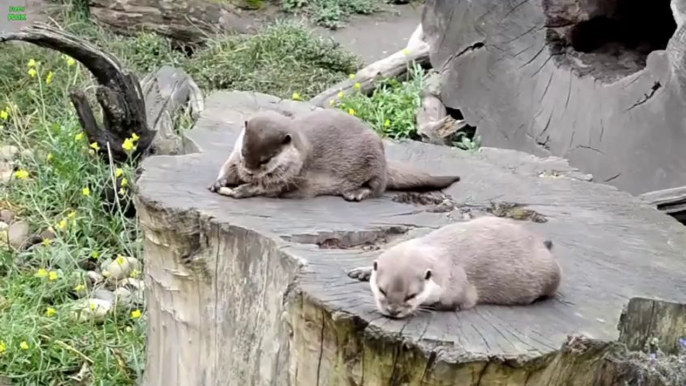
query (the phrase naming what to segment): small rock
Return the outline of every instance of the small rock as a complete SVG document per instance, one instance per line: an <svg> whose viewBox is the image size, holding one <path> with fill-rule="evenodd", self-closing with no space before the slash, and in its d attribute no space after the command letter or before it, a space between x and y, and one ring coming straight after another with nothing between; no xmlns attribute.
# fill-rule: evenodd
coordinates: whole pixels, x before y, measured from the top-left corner
<svg viewBox="0 0 686 386"><path fill-rule="evenodd" d="M0 231L4 231L8 229L9 227L9 226L6 222L0 221Z"/></svg>
<svg viewBox="0 0 686 386"><path fill-rule="evenodd" d="M116 299L116 303L121 305L128 306L132 304L134 296L132 292L126 288L122 287L120 287L115 290L113 295Z"/></svg>
<svg viewBox="0 0 686 386"><path fill-rule="evenodd" d="M141 265L139 261L135 258L131 257L119 256L111 262L106 265L103 270L103 275L107 277L111 281L116 281L121 280L129 276L133 270L140 270ZM105 274L106 271L109 274Z"/></svg>
<svg viewBox="0 0 686 386"><path fill-rule="evenodd" d="M93 271L88 271L86 274L89 280L92 284L96 284L101 282L104 280L104 276L97 272Z"/></svg>
<svg viewBox="0 0 686 386"><path fill-rule="evenodd" d="M121 287L134 288L132 289L143 290L144 288L144 283L142 280L131 278L127 278L121 282Z"/></svg>
<svg viewBox="0 0 686 386"><path fill-rule="evenodd" d="M14 170L13 164L10 162L0 162L0 183L5 183L10 181L12 177Z"/></svg>
<svg viewBox="0 0 686 386"><path fill-rule="evenodd" d="M20 249L29 238L29 226L28 222L22 220L14 223L9 227L8 234L9 243L12 247L16 249Z"/></svg>
<svg viewBox="0 0 686 386"><path fill-rule="evenodd" d="M15 217L15 215L12 211L5 209L1 210L0 211L0 221L10 224L12 223Z"/></svg>
<svg viewBox="0 0 686 386"><path fill-rule="evenodd" d="M56 238L56 234L50 230L45 230L39 234L42 240L49 239L49 240L53 240Z"/></svg>
<svg viewBox="0 0 686 386"><path fill-rule="evenodd" d="M112 303L101 299L81 299L75 303L71 315L74 320L82 322L94 321L101 324L105 319L112 307Z"/></svg>
<svg viewBox="0 0 686 386"><path fill-rule="evenodd" d="M113 303L115 300L115 294L112 292L108 290L104 289L97 289L93 291L92 298L94 299L98 299L106 301Z"/></svg>
<svg viewBox="0 0 686 386"><path fill-rule="evenodd" d="M15 155L19 152L19 150L16 146L8 145L2 145L4 146L0 146L0 160L7 161L12 160Z"/></svg>

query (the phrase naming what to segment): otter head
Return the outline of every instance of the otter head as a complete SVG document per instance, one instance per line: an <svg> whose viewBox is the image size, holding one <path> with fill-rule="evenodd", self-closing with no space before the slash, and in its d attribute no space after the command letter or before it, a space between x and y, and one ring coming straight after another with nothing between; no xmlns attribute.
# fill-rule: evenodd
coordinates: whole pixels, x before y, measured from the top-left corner
<svg viewBox="0 0 686 386"><path fill-rule="evenodd" d="M298 147L300 140L298 133L290 128L290 119L275 112L263 112L246 121L240 151L239 175L244 179L250 182L270 183L270 181L279 182L297 174L302 166L303 160Z"/></svg>
<svg viewBox="0 0 686 386"><path fill-rule="evenodd" d="M407 248L403 243L384 252L373 264L373 268L370 280L370 284L378 310L384 315L393 318L403 318L409 316L437 290L438 286L434 280L434 273L428 259L422 255L423 251L419 249Z"/></svg>

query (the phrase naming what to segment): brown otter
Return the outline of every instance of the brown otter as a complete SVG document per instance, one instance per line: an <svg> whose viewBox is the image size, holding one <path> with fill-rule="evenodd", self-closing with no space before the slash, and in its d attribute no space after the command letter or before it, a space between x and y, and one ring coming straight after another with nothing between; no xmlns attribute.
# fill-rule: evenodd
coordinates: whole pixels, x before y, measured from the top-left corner
<svg viewBox="0 0 686 386"><path fill-rule="evenodd" d="M364 281L368 280L378 309L382 314L394 318L401 318L411 315L418 307L432 305L435 309L447 311L473 308L477 304L523 305L531 303L540 298L554 296L560 284L562 273L560 266L551 253L552 242L544 239L513 220L496 217L484 217L465 222L454 223L440 228L422 237L405 241L390 248L381 254L371 267L360 267L349 271L348 276Z"/></svg>
<svg viewBox="0 0 686 386"><path fill-rule="evenodd" d="M460 180L460 176L433 176L405 165L386 161L383 140L372 128L359 119L336 109L321 109L294 118L290 118L273 111L260 112L247 121L235 144L232 152L222 167L215 182L209 187L210 191L236 198L259 196L291 198L309 198L321 195L339 195L349 201L360 201L370 197L379 197L387 190L436 190L443 189Z"/></svg>

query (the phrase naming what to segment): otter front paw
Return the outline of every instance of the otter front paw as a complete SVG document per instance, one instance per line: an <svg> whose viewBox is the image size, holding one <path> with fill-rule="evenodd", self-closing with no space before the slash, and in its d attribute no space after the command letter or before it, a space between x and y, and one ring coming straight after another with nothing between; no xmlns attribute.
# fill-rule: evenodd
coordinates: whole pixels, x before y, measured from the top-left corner
<svg viewBox="0 0 686 386"><path fill-rule="evenodd" d="M348 271L347 274L350 278L356 279L360 281L369 281L371 276L372 271L372 267L358 267Z"/></svg>
<svg viewBox="0 0 686 386"><path fill-rule="evenodd" d="M217 193L221 188L226 186L228 184L227 183L226 179L218 179L208 187L209 192Z"/></svg>
<svg viewBox="0 0 686 386"><path fill-rule="evenodd" d="M365 188L361 188L350 191L344 192L341 194L343 198L347 201L361 201L369 197L372 193L371 189Z"/></svg>
<svg viewBox="0 0 686 386"><path fill-rule="evenodd" d="M260 194L261 193L256 186L247 184L237 186L236 188L222 187L216 192L219 194L237 199L252 197Z"/></svg>

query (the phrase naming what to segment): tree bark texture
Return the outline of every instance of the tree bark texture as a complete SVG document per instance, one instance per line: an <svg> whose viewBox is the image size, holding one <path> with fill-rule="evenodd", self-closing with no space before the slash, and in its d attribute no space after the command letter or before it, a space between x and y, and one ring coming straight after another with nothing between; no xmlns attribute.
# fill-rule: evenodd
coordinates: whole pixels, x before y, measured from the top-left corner
<svg viewBox="0 0 686 386"><path fill-rule="evenodd" d="M682 157L686 141L684 94L686 83L684 60L686 33L683 23L686 8L684 0L661 0L647 3L615 0L545 0L541 1L497 0L472 1L464 0L427 0L423 13L423 26L427 41L431 48L431 65L442 74L441 100L449 108L460 110L468 124L476 126L484 146L518 150L541 156L553 155L568 159L571 165L593 175L597 182L608 183L633 194L638 194L686 185L686 158Z"/></svg>
<svg viewBox="0 0 686 386"><path fill-rule="evenodd" d="M144 234L149 325L144 386L231 385L459 385L564 386L657 385L670 385L665 378L643 369L650 365L648 356L635 356L618 342L618 324L627 300L636 296L686 303L685 259L686 240L683 225L637 198L606 185L587 182L587 176L557 157L540 158L516 151L486 148L468 153L452 148L416 142L385 141L387 157L438 174L459 173L463 179L441 195L453 205L441 211L429 200L408 201L409 193L387 193L383 198L353 203L334 196L303 200L256 198L237 200L209 192L207 188L231 150L245 120L259 110L270 109L294 115L313 110L313 105L251 92L222 92L211 95L195 127L186 136L195 152L177 156L151 156L144 160L136 201ZM495 203L519 203L545 220L523 222L552 240L565 275L557 297L525 307L478 306L469 311L424 313L401 321L382 317L375 308L369 285L349 278L346 270L368 264L388 245L426 233L445 224L487 214ZM675 327L682 316L662 324L653 318L630 316L647 308L635 302L621 319L633 329L675 337ZM656 303L674 315L683 309Z"/></svg>

